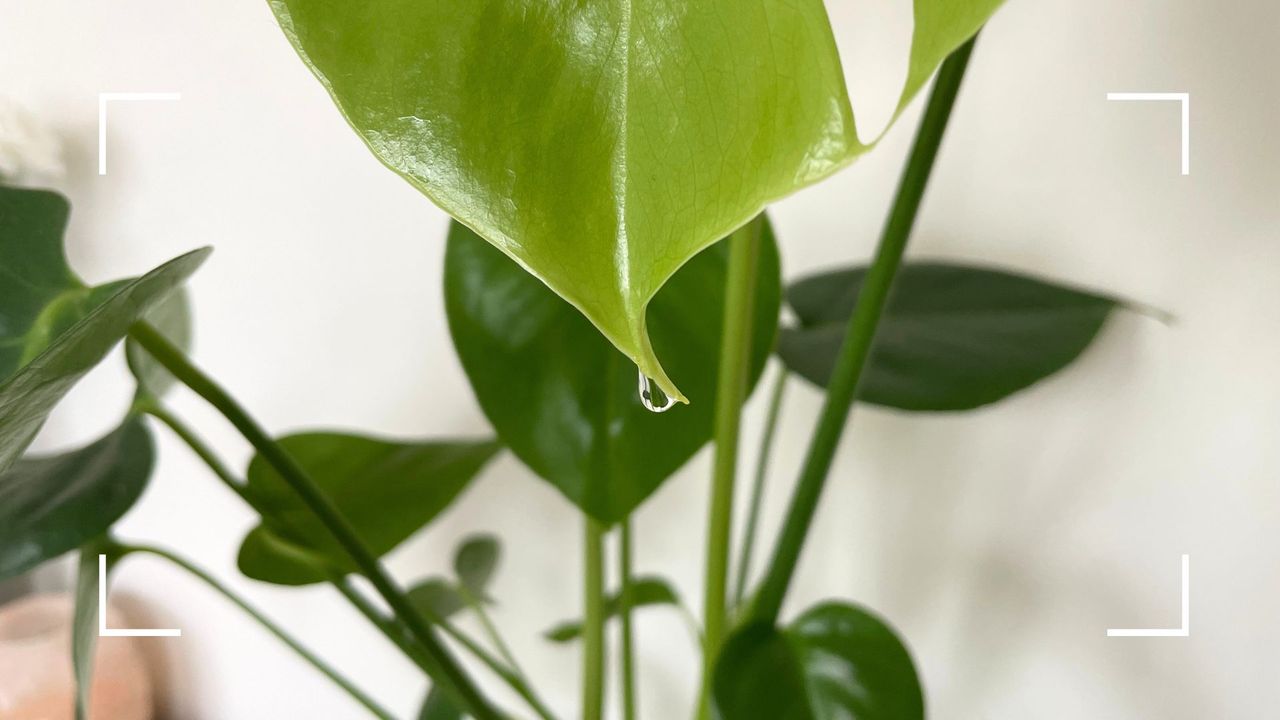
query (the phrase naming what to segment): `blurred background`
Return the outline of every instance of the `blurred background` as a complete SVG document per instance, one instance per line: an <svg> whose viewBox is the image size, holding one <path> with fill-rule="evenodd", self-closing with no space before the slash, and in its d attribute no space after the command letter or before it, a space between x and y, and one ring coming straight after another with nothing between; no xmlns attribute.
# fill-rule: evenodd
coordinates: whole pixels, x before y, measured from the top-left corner
<svg viewBox="0 0 1280 720"><path fill-rule="evenodd" d="M974 414L926 416L857 408L789 604L792 612L829 596L873 606L904 633L920 665L933 718L1261 718L1280 706L1280 449L1280 138L1280 6L1271 0L1010 0L982 35L909 254L995 264L1132 298L1174 313L1172 326L1120 312L1078 364L1027 392ZM23 104L62 141L65 170L52 184L71 197L70 262L91 283L134 274L192 247L213 244L217 252L192 282L197 358L275 432L333 426L406 437L484 436L488 429L451 347L440 292L446 215L370 156L284 40L265 2L0 0L0 102ZM577 704L577 647L549 645L540 632L579 613L580 522L568 503L510 456L503 456L441 521L390 556L390 566L406 581L446 569L456 540L476 529L499 534L507 551L494 587L496 621L552 705L568 715ZM154 627L182 627L182 639L146 640L159 665L166 718L361 717L361 709L229 605L174 568L140 557L123 565L112 591L143 604ZM234 554L254 516L164 430L158 476L119 528L121 536L168 545L208 567L400 714L415 712L425 689L416 672L328 588L282 589L239 578ZM787 278L869 257L919 112L917 102L876 151L836 177L772 207ZM912 13L909 0L834 0L828 3L860 122L869 137L886 124L904 76ZM699 604L709 457L704 451L638 511L638 571L672 577L691 607ZM679 615L656 608L639 614L642 715L684 718L695 691L698 665ZM52 417L36 448L74 447L114 425L130 398L123 362L106 363ZM817 414L820 393L798 380L787 396L763 526L770 539ZM1107 103L1107 91L1191 93L1191 176L1180 176L1177 103ZM230 427L188 392L172 400L225 455L242 465L250 451ZM1191 555L1191 637L1107 639L1106 627L1177 627L1181 554ZM98 92L181 92L180 102L113 104L108 135L109 175L97 176ZM765 397L759 392L749 407L742 462L753 466ZM66 567L49 567L30 581L38 588L65 588Z"/></svg>

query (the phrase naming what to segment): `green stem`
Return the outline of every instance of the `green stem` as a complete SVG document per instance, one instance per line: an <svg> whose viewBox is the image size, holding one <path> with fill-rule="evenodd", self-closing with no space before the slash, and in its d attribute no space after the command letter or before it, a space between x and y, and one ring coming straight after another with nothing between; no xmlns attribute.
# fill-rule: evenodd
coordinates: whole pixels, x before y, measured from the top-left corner
<svg viewBox="0 0 1280 720"><path fill-rule="evenodd" d="M585 519L584 556L584 624L582 670L583 675L582 700L582 720L601 720L603 712L605 659L605 639L604 635L605 619L603 529L600 523L587 515Z"/></svg>
<svg viewBox="0 0 1280 720"><path fill-rule="evenodd" d="M637 716L635 653L634 640L632 597L633 589L633 568L632 523L629 517L622 521L620 529L619 558L620 585L621 641L621 673L623 716L624 720L635 720Z"/></svg>
<svg viewBox="0 0 1280 720"><path fill-rule="evenodd" d="M917 214L946 127L974 45L975 37L953 52L941 66L902 177L893 206L849 323L828 387L822 412L801 471L777 545L752 611L752 618L769 622L776 621L799 558L845 424L856 395L857 386Z"/></svg>
<svg viewBox="0 0 1280 720"><path fill-rule="evenodd" d="M730 248L714 422L715 454L709 510L706 563L705 567L703 687L700 716L707 717L706 692L724 633L727 607L726 600L733 511L733 500L742 404L745 399L749 374L751 329L760 243L761 220L756 219L734 232L729 239Z"/></svg>
<svg viewBox="0 0 1280 720"><path fill-rule="evenodd" d="M157 401L153 400L145 400L139 404L140 409L163 423L197 455L225 485L252 507L258 509L249 495L246 484L230 471L210 447L199 438L191 428Z"/></svg>
<svg viewBox="0 0 1280 720"><path fill-rule="evenodd" d="M527 680L526 675L494 624L483 604L469 589L459 583L459 589L467 603L478 619L485 634L493 644L507 667L517 676Z"/></svg>
<svg viewBox="0 0 1280 720"><path fill-rule="evenodd" d="M478 720L499 720L500 717L430 627L415 610L376 557L360 539L354 527L294 459L224 390L188 360L184 353L151 326L140 322L132 328L130 335L172 374L220 411L279 474L330 533L396 614L405 624L425 653L431 667L430 675L444 689L459 708L468 712Z"/></svg>
<svg viewBox="0 0 1280 720"><path fill-rule="evenodd" d="M383 720L394 720L394 716L361 691L324 661L312 653L283 629L270 620L241 597L199 567L169 551L153 546L117 544L114 549L122 556L132 553L149 554L166 560L181 568L202 581L253 618L265 629L298 654L301 658L327 677L377 717Z"/></svg>
<svg viewBox="0 0 1280 720"><path fill-rule="evenodd" d="M737 607L741 604L749 577L759 518L763 502L763 492L779 417L781 405L788 377L788 371L785 366L779 365L778 372L770 398L767 417L750 498L748 515L741 548L739 555L733 606Z"/></svg>

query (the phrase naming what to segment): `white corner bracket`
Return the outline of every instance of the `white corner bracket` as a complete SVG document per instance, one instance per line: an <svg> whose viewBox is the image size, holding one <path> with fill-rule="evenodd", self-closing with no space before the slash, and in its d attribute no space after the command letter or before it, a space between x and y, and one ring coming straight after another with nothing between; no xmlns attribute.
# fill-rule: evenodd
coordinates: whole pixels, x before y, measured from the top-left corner
<svg viewBox="0 0 1280 720"><path fill-rule="evenodd" d="M106 152L107 104L113 101L172 101L181 99L181 93L165 92L143 92L109 93L105 92L98 95L98 175L107 175Z"/></svg>
<svg viewBox="0 0 1280 720"><path fill-rule="evenodd" d="M1106 633L1107 637L1190 637L1189 574L1189 555L1183 554L1181 558L1182 579L1181 584L1181 624L1180 628L1160 629L1107 629Z"/></svg>
<svg viewBox="0 0 1280 720"><path fill-rule="evenodd" d="M107 627L106 615L107 603L107 564L106 555L98 554L98 637L180 637L183 632L179 629L111 629Z"/></svg>
<svg viewBox="0 0 1280 720"><path fill-rule="evenodd" d="M1181 175L1189 175L1190 167L1190 125L1189 121L1190 109L1190 95L1186 92L1109 92L1106 96L1107 100L1114 101L1178 101L1181 105Z"/></svg>

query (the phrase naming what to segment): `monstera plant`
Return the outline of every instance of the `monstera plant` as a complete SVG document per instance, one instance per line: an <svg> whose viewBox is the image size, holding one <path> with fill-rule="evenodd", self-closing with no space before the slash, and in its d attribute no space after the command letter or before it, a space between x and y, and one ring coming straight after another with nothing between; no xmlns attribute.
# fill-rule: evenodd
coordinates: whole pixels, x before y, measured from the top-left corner
<svg viewBox="0 0 1280 720"><path fill-rule="evenodd" d="M239 570L258 581L290 586L330 584L432 682L420 718L603 717L607 624L616 617L621 625L620 709L627 720L638 718L632 613L644 605L684 608L669 582L633 573L630 514L705 445L714 444L702 616L686 612L702 652L702 689L689 715L737 720L919 720L926 712L921 683L905 642L879 615L849 601L827 601L784 620L780 612L854 400L915 412L962 411L994 403L1060 370L1084 351L1119 304L1114 298L978 265L904 261L905 248L979 32L1000 0L916 0L908 71L897 114L933 82L879 245L871 262L783 283L776 235L764 207L843 168L877 143L860 138L822 0L660 2L593 0L269 0L283 33L376 158L452 215L442 284L453 343L493 432L491 437L393 441L347 430L274 436L188 356L189 302L181 287L210 251L197 249L134 279L89 287L68 267L61 245L69 204L52 191L0 189L0 579L77 549L81 567L74 659L83 719L91 666L100 554L115 568L127 555L148 553L169 559L227 595L378 718L392 715L208 574L166 548L116 538L111 525L137 500L153 469L153 423L177 435L261 520L239 545ZM548 642L581 644L582 706L554 708L542 700L486 614L501 547L494 536L476 535L458 549L453 574L403 584L386 572L380 558L444 512L495 455L507 450L582 512L584 613L547 632ZM122 340L136 384L135 401L117 429L84 448L53 457L23 457L46 416L71 386ZM752 573L763 478L786 381L796 375L824 390L826 399L764 571ZM741 408L774 356L778 359L741 547L731 548ZM247 469L234 470L164 403L167 389L184 383L224 415L257 450ZM499 707L486 689L508 684L523 707ZM469 637L452 618L474 613L488 637ZM488 674L473 678L454 650L477 657ZM606 564L604 538L618 532L620 556ZM793 321L779 327L784 302Z"/></svg>

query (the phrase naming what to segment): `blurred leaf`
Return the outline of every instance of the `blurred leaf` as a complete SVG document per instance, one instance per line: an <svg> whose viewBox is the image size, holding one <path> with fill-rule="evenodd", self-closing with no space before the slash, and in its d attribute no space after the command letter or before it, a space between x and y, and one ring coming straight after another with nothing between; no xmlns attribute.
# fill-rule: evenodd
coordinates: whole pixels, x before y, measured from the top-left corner
<svg viewBox="0 0 1280 720"><path fill-rule="evenodd" d="M678 595L667 581L654 577L638 577L633 580L630 602L624 604L620 591L606 597L605 606L605 620L620 616L628 606L632 609L656 605L664 605L681 606ZM566 621L544 633L544 637L553 642L562 643L578 639L582 633L582 621Z"/></svg>
<svg viewBox="0 0 1280 720"><path fill-rule="evenodd" d="M603 339L575 309L461 224L453 223L446 254L445 281L446 306L454 344L480 404L503 442L529 467L560 490L571 502L601 521L611 523L625 517L711 438L726 277L727 243L717 244L697 255L672 278L648 307L648 324L655 346L673 375L688 392L704 401L656 415L638 402L636 372L631 362ZM775 340L780 290L777 248L766 222L761 252L749 383L754 387Z"/></svg>
<svg viewBox="0 0 1280 720"><path fill-rule="evenodd" d="M808 610L785 630L760 623L744 626L731 635L721 651L713 681L714 702L720 717L736 720L924 720L924 703L921 688L911 657L900 639L885 623L867 611L849 604L825 603Z"/></svg>
<svg viewBox="0 0 1280 720"><path fill-rule="evenodd" d="M457 586L442 578L430 578L412 587L408 594L409 600L415 607L426 610L428 617L448 618L469 606L467 599Z"/></svg>
<svg viewBox="0 0 1280 720"><path fill-rule="evenodd" d="M67 266L61 240L70 209L65 199L53 192L0 187L0 296L0 414L0 474L10 467L28 446L53 407L86 372L97 364L126 334L131 325L170 294L202 263L210 250L201 249L176 258L136 280L112 282L95 288L84 287Z"/></svg>
<svg viewBox="0 0 1280 720"><path fill-rule="evenodd" d="M177 347L185 351L190 350L192 334L190 300L185 288L180 288L143 318ZM138 383L138 394L158 398L162 397L177 381L170 373L133 339L126 339L126 358L128 366Z"/></svg>
<svg viewBox="0 0 1280 720"><path fill-rule="evenodd" d="M917 262L903 265L877 333L875 347L859 388L860 400L907 410L924 411L965 410L995 402L1064 368L1088 347L1117 303L1114 299L1003 271L947 263ZM791 370L822 386L828 381L867 270L863 267L814 275L792 284L786 298L800 320L799 327L782 329L777 352Z"/></svg>
<svg viewBox="0 0 1280 720"><path fill-rule="evenodd" d="M477 598L483 597L499 561L500 553L500 544L497 538L491 535L486 534L471 536L464 541L455 554L454 568L461 585Z"/></svg>
<svg viewBox="0 0 1280 720"><path fill-rule="evenodd" d="M79 552L72 632L72 665L76 689L75 704L75 715L78 720L89 720L90 693L93 683L94 659L99 630L99 570L98 563L99 555L106 555L108 577L120 555L117 547L108 540L100 539L86 543Z"/></svg>
<svg viewBox="0 0 1280 720"><path fill-rule="evenodd" d="M271 6L290 41L377 158L584 313L614 345L673 397L681 396L662 367L699 403L712 406L711 396L680 379L677 360L650 343L645 312L658 290L691 258L756 215L768 203L831 174L861 152L833 36L821 0L704 0L682 3L580 1L574 3L302 0L272 0Z"/></svg>
<svg viewBox="0 0 1280 720"><path fill-rule="evenodd" d="M449 700L444 692L433 686L429 692L418 716L418 720L461 720L463 715Z"/></svg>
<svg viewBox="0 0 1280 720"><path fill-rule="evenodd" d="M501 447L493 441L425 442L395 442L360 436L328 432L291 435L278 440L285 450L302 466L355 528L366 545L380 556L390 551L445 510ZM238 566L249 577L278 584L299 585L325 581L328 576L299 553L299 549L345 573L358 570L325 528L266 461L255 455L248 468L247 489L264 515L264 523L249 533L241 547ZM270 542L272 534L298 548L283 553L279 543Z"/></svg>
<svg viewBox="0 0 1280 720"><path fill-rule="evenodd" d="M131 416L122 426L91 445L74 451L52 456L24 458L0 475L0 578L13 576L72 550L101 535L135 503L147 485L154 464L154 445L149 431L140 419Z"/></svg>

